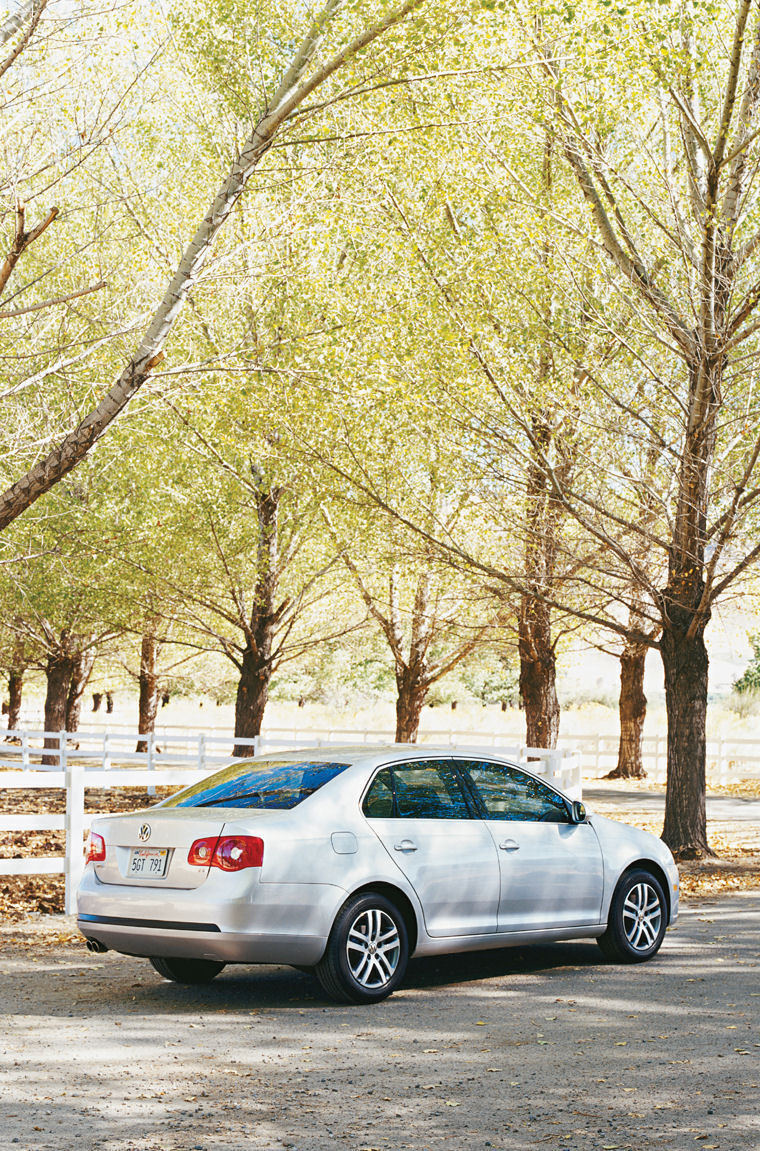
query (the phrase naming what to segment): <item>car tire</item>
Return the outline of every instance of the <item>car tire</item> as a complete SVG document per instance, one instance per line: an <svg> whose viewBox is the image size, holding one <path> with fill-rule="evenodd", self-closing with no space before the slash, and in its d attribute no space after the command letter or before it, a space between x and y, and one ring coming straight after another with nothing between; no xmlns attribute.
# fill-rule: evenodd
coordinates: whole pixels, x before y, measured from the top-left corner
<svg viewBox="0 0 760 1151"><path fill-rule="evenodd" d="M638 868L623 875L618 884L611 902L607 929L597 942L605 956L612 961L626 963L643 962L653 957L661 946L667 926L668 915L667 904L661 883L651 872Z"/></svg>
<svg viewBox="0 0 760 1151"><path fill-rule="evenodd" d="M406 971L409 953L408 934L404 918L396 906L382 894L369 892L352 897L343 905L333 925L324 955L315 968L315 973L323 989L330 998L343 1003L374 1003L386 999L400 984Z"/></svg>
<svg viewBox="0 0 760 1151"><path fill-rule="evenodd" d="M209 983L225 968L225 963L203 959L151 957L150 962L154 969L163 977L174 982L185 984L204 984Z"/></svg>

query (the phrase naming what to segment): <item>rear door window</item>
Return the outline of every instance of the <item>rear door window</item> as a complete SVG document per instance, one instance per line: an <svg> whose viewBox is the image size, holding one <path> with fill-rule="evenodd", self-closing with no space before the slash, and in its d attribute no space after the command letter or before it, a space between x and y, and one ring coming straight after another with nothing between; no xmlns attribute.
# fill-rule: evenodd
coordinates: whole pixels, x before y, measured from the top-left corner
<svg viewBox="0 0 760 1151"><path fill-rule="evenodd" d="M363 811L370 818L459 819L472 819L473 815L464 792L458 773L450 760L429 760L397 764L380 771L373 781L364 800Z"/></svg>

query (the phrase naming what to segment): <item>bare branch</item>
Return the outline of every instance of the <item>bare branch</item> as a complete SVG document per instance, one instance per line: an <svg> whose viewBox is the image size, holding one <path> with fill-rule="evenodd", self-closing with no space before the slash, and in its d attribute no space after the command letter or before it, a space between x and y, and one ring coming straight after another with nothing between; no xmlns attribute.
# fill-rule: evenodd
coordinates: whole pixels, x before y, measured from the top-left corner
<svg viewBox="0 0 760 1151"><path fill-rule="evenodd" d="M44 220L29 232L25 231L25 209L23 205L18 205L16 212L16 223L14 239L10 250L6 256L0 269L0 296L1 296L16 265L21 256L26 250L49 226L59 214L59 209L55 207L51 208Z"/></svg>
<svg viewBox="0 0 760 1151"><path fill-rule="evenodd" d="M19 309L7 311L0 311L0 319L6 319L18 317L79 298L101 290L107 287L106 281L101 281L89 287L66 295L53 298L34 305Z"/></svg>
<svg viewBox="0 0 760 1151"><path fill-rule="evenodd" d="M0 28L0 45L4 45L22 26L25 20L32 16L30 21L22 36L6 58L0 64L0 78L4 75L26 48L35 32L44 10L49 0L29 0L20 11L6 20Z"/></svg>

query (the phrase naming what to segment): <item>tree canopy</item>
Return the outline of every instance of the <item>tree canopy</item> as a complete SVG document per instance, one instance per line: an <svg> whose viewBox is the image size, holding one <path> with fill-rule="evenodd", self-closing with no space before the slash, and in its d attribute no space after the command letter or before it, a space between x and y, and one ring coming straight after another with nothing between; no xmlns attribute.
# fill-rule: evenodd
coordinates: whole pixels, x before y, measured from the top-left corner
<svg viewBox="0 0 760 1151"><path fill-rule="evenodd" d="M551 747L562 732L555 660L568 630L616 650L628 675L629 740L640 740L643 657L652 648L663 658L668 718L667 842L683 855L708 852L704 803L708 662L705 635L715 603L743 586L760 554L756 371L760 346L760 16L749 0L730 6L693 0L471 2L453 9L437 0L328 0L319 11L266 0L105 0L7 0L0 15L0 229L0 295L3 659L17 691L25 666L54 667L96 649L137 668L154 718L160 651L173 651L166 667L212 655L235 670L238 750L259 731L271 680L283 663L354 648L360 634L397 681L400 736L414 738L421 700L437 678L489 650L498 679L517 663L529 741Z"/></svg>

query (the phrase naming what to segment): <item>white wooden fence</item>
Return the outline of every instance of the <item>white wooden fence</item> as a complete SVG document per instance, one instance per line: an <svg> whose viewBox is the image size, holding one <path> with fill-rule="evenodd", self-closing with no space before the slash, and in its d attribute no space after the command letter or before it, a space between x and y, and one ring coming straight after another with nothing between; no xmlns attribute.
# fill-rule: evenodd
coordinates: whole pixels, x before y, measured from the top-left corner
<svg viewBox="0 0 760 1151"><path fill-rule="evenodd" d="M760 777L760 739L722 737L707 740L706 768L708 780L714 783L726 783L732 780L756 778ZM618 735L601 735L597 733L563 737L559 746L578 752L581 757L585 777L597 778L614 769L618 756ZM652 782L664 784L666 779L667 759L667 736L663 733L656 736L646 737L642 740L642 756L648 779Z"/></svg>
<svg viewBox="0 0 760 1151"><path fill-rule="evenodd" d="M65 855L0 859L0 875L22 875L65 874L65 913L72 914L76 910L75 899L84 864L84 837L92 818L84 812L84 788L105 788L131 786L144 787L156 782L156 773L138 769L110 770L88 769L80 765L69 765L65 770L43 771L37 770L7 771L0 775L3 787L10 789L61 789L65 794L65 815L36 814L0 815L0 832L47 831L65 831ZM161 784L181 786L194 782L208 773L185 768L161 771Z"/></svg>
<svg viewBox="0 0 760 1151"><path fill-rule="evenodd" d="M212 769L230 761L231 737L209 737L205 735L147 738L147 751L138 753L134 749L140 736L133 732L78 732L74 734L28 731L9 734L19 742L0 744L0 784L5 789L60 789L65 795L65 814L30 813L17 815L0 813L0 832L65 831L64 856L0 858L0 875L65 874L65 912L74 914L76 891L83 869L83 842L91 818L84 810L85 788L142 787L153 793L156 786L183 786L204 778ZM499 745L499 753L526 764L530 770L549 779L574 798L582 797L582 773L579 753ZM256 741L257 750L265 751L318 744L392 742L376 733L345 733L328 740L311 737L295 739L288 734L269 735ZM41 741L56 738L56 747L44 749ZM56 759L54 764L41 765L41 758Z"/></svg>
<svg viewBox="0 0 760 1151"><path fill-rule="evenodd" d="M47 736L56 746L46 752L53 770L63 770L69 761L82 762L107 769L113 766L138 766L150 770L167 767L193 767L208 771L229 761L234 741L229 730L161 727L157 733L141 737L135 732L106 726L70 734L27 729L0 734L0 769L40 767L42 741ZM393 734L386 730L361 730L336 727L305 730L297 727L267 728L263 735L249 741L260 752L310 746L393 743ZM716 783L732 779L760 777L760 739L717 738L707 740L707 774ZM560 737L559 751L578 753L585 776L597 777L615 768L619 740L616 734L584 733ZM500 753L521 758L526 750L519 734L496 733L487 729L481 732L451 729L420 733L419 743L442 746L498 749ZM666 771L666 737L663 733L643 738L643 761L650 780L664 783ZM135 752L138 739L146 742L146 752Z"/></svg>

